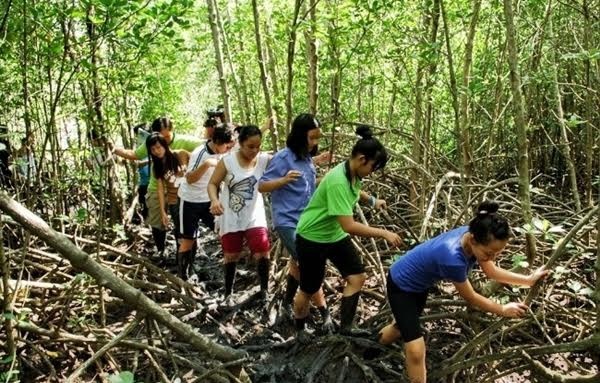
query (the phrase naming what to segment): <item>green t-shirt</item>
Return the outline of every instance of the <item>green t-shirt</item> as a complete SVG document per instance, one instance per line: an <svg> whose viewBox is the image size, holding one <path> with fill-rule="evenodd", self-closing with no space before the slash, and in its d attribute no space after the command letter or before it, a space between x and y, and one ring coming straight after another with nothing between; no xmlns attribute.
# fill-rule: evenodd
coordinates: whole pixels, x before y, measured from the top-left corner
<svg viewBox="0 0 600 383"><path fill-rule="evenodd" d="M342 228L337 219L338 216L352 216L354 207L358 201L362 184L360 180L356 179L352 189L347 177L345 163L341 163L327 173L320 183L305 209L301 215L297 227L297 234L311 241L321 243L331 243L336 242L344 238L348 235Z"/></svg>
<svg viewBox="0 0 600 383"><path fill-rule="evenodd" d="M198 146L204 142L204 140L200 138L194 136L186 135L178 135L173 133L172 139L168 147L172 150L180 150L182 149L191 152ZM143 159L149 156L147 150L145 143L144 143L135 150L135 154L138 159ZM157 182L152 167L150 170L150 179L148 187L149 191L157 191Z"/></svg>

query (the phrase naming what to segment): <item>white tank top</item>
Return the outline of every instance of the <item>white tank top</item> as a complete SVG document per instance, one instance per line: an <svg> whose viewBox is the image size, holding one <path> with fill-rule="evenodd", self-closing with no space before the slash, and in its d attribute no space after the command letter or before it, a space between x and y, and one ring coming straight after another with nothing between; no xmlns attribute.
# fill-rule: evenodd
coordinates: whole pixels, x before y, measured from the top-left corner
<svg viewBox="0 0 600 383"><path fill-rule="evenodd" d="M227 174L224 180L220 198L221 203L224 208L224 214L220 217L219 228L219 232L221 236L228 233L247 230L256 227L267 227L266 217L263 196L258 190L258 181L265 171L269 159L269 155L265 153L259 153L257 159L255 168L245 169L238 164L237 152L233 152L223 157L224 164L227 170Z"/></svg>

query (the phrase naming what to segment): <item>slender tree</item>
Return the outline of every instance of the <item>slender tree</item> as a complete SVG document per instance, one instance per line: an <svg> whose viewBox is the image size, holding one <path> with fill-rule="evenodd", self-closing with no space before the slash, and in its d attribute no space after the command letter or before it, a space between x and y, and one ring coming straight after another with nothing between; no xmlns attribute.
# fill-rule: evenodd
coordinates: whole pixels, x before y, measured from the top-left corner
<svg viewBox="0 0 600 383"><path fill-rule="evenodd" d="M521 80L518 63L519 63L517 47L517 33L514 21L514 15L512 5L512 0L503 0L504 10L504 18L506 30L506 36L508 52L508 59L510 70L510 81L513 100L514 117L518 146L519 160L518 164L519 176L519 192L524 222L530 225L532 221L532 215L530 197L530 188L529 157L528 153L529 147L528 135L527 131L528 129L521 86ZM527 246L526 251L528 260L531 264L536 254L536 246L534 234L529 231L526 235Z"/></svg>

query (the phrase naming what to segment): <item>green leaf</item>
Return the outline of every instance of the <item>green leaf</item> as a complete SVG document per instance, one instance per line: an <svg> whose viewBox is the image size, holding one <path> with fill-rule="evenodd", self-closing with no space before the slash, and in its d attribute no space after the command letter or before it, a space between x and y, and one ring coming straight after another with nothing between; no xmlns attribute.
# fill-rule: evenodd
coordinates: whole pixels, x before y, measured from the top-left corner
<svg viewBox="0 0 600 383"><path fill-rule="evenodd" d="M114 374L109 376L108 379L110 383L134 383L134 374L129 371L124 371L116 375Z"/></svg>
<svg viewBox="0 0 600 383"><path fill-rule="evenodd" d="M11 312L5 312L1 314L4 319L12 320L16 320L16 316Z"/></svg>
<svg viewBox="0 0 600 383"><path fill-rule="evenodd" d="M12 362L13 358L13 356L11 355L9 355L4 358L0 360L0 364L7 364L11 362Z"/></svg>

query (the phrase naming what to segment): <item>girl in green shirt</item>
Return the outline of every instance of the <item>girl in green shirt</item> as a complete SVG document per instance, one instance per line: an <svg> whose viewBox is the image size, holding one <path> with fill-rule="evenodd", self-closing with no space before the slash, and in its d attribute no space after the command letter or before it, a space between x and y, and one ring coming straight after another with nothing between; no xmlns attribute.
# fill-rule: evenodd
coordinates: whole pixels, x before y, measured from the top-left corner
<svg viewBox="0 0 600 383"><path fill-rule="evenodd" d="M346 281L340 311L341 315L340 332L344 334L355 334L360 332L351 328L356 311L361 290L366 278L363 262L351 243L350 235L383 238L394 246L400 245L401 240L398 235L387 230L375 228L354 221L353 214L354 207L359 199L377 209L386 208L386 202L361 191L362 184L361 179L384 167L387 161L387 153L384 147L372 134L371 130L365 126L359 126L356 132L362 138L354 145L350 158L337 166L325 175L299 219L297 228L296 247L300 272L300 290L296 296L294 304L294 309L297 331L303 332L309 312L309 303L311 298L320 288L324 278L327 258L334 264Z"/></svg>

